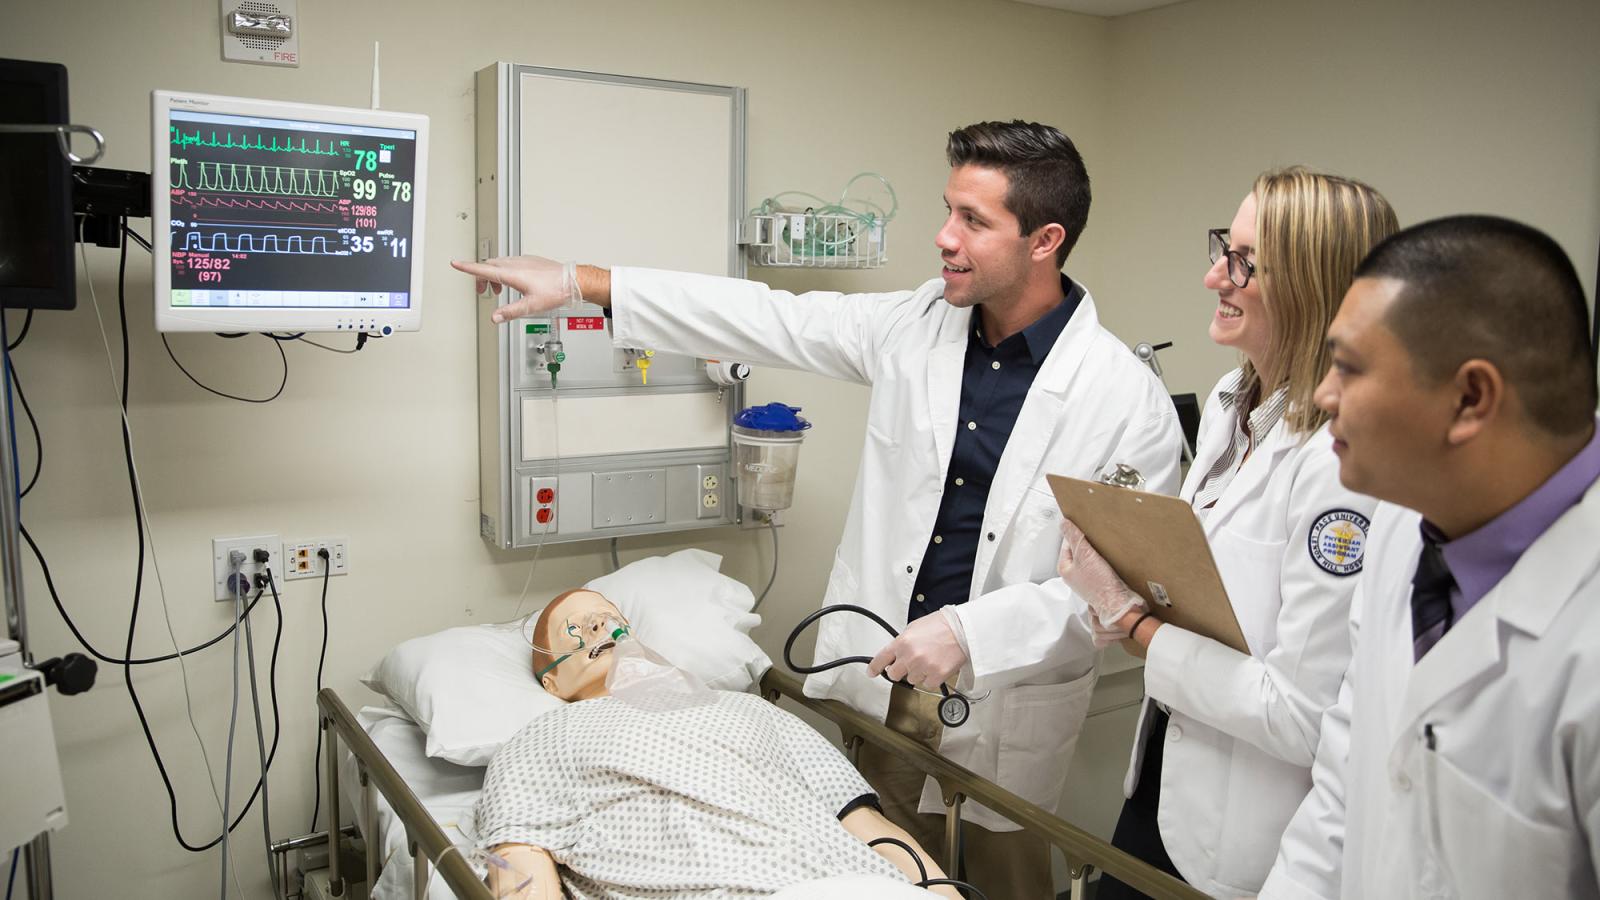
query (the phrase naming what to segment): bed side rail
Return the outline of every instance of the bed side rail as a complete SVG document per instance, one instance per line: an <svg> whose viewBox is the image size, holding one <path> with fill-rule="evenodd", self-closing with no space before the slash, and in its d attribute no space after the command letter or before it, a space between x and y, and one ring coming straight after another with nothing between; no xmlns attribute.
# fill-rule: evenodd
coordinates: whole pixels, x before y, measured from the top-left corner
<svg viewBox="0 0 1600 900"><path fill-rule="evenodd" d="M429 865L436 866L442 879L461 900L494 900L491 893L458 851L448 852L455 846L367 734L333 689L325 688L317 694L320 725L325 733L324 777L328 815L330 883L333 896L344 897L350 885L342 876L337 845L339 832L338 747L341 738L356 758L362 791L365 820L370 828L375 819L376 803L374 789L386 799L406 829L408 845L414 861L414 896L424 898L429 880ZM375 835L368 835L367 884L370 893L376 878L376 861L381 848L374 845Z"/></svg>
<svg viewBox="0 0 1600 900"><path fill-rule="evenodd" d="M1157 900L1203 900L1207 896L1187 884L1139 860L1091 834L958 765L924 745L837 701L819 700L805 696L799 680L770 668L759 684L764 697L774 702L782 695L840 725L848 747L863 739L909 762L936 779L946 806L946 861L955 860L961 807L965 800L975 800L1059 848L1066 857L1073 881L1073 898L1080 896L1091 869L1098 869Z"/></svg>

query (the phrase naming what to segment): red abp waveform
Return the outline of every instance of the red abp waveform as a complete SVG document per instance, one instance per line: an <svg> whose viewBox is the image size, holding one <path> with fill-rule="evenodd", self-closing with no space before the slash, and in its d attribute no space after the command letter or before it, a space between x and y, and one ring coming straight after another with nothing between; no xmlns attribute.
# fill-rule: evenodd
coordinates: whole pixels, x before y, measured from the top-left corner
<svg viewBox="0 0 1600 900"><path fill-rule="evenodd" d="M199 196L181 197L175 196L172 201L173 205L187 205L197 209L211 207L256 210L273 210L295 212L305 212L336 213L340 211L339 204L332 202Z"/></svg>

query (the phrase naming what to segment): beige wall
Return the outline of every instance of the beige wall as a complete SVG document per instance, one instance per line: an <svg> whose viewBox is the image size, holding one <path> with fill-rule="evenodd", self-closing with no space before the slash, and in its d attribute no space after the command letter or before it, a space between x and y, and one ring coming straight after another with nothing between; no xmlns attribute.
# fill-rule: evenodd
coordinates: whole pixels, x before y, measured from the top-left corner
<svg viewBox="0 0 1600 900"><path fill-rule="evenodd" d="M1174 389L1204 390L1232 360L1203 336L1211 303L1200 285L1204 228L1226 223L1257 170L1298 161L1363 176L1389 194L1405 222L1469 208L1519 216L1555 232L1591 282L1599 223L1599 8L1588 0L1517 4L1199 0L1110 22L996 0L622 2L302 3L303 67L287 71L219 62L214 2L144 4L26 0L8 5L0 23L0 55L60 61L72 70L74 119L96 124L112 139L105 166L148 168L148 90L160 87L345 105L366 103L372 39L383 41L385 105L432 115L434 132L425 328L345 357L290 344L290 380L282 400L257 408L203 395L170 364L150 326L149 262L136 251L129 266L134 431L174 628L185 645L218 631L228 615L206 598L211 536L349 534L353 574L331 584L332 653L326 681L361 703L356 677L395 641L441 627L509 615L527 572L528 554L491 552L478 538L472 302L443 261L472 252L472 72L498 59L749 87L749 196L790 189L827 193L864 168L889 175L903 199L884 270L814 275L755 270L778 286L877 289L910 286L934 273L944 132L970 120L1019 116L1058 123L1080 142L1096 180L1096 211L1071 270L1095 291L1107 321L1126 341L1176 339L1165 359ZM51 557L65 599L102 650L121 650L134 548L111 386L87 289L74 313L41 315L15 360L44 429L48 465L23 515ZM55 839L59 895L199 896L215 889L216 857L181 853L167 832L165 801L115 670L92 693L53 699L73 825ZM757 636L775 656L788 626L820 596L856 469L867 392L802 375L758 372L750 397L801 404L816 423L802 460L800 493L783 532L783 572ZM285 591L287 643L279 666L285 733L272 784L277 835L303 832L310 807L311 698L318 628L315 585L298 581ZM216 816L187 724L175 666L136 675L178 789L187 838L209 839ZM277 353L263 340L175 336L174 350L215 386L256 394L277 384ZM623 559L698 543L728 555L727 571L760 589L772 559L765 535L728 532L686 539L625 540ZM195 659L189 672L199 721L214 763L220 760L227 708L227 651ZM547 547L532 586L535 599L604 571L602 545ZM1108 797L1083 815L1104 829L1126 746L1097 736L1074 774L1074 785ZM40 657L75 649L29 563L33 642ZM167 650L154 577L147 576L137 653ZM252 896L264 894L258 825L240 829L241 873ZM114 316L115 253L88 251L103 311Z"/></svg>
<svg viewBox="0 0 1600 900"><path fill-rule="evenodd" d="M1203 288L1206 228L1227 225L1259 170L1298 163L1356 176L1386 193L1404 225L1451 213L1488 212L1524 220L1552 233L1572 257L1592 298L1600 218L1600 5L1590 0L1534 0L1522 4L1484 0L1197 0L1110 21L1112 154L1097 186L1096 226L1104 229L1104 319L1124 340L1176 341L1162 357L1172 389L1205 392L1235 359L1204 335L1216 298Z"/></svg>
<svg viewBox="0 0 1600 900"><path fill-rule="evenodd" d="M140 4L26 0L6 4L0 24L0 56L61 61L71 70L73 116L108 134L107 167L149 169L148 91L160 87L360 107L368 101L371 41L382 41L384 105L432 116L433 150L424 330L374 343L356 357L289 345L290 379L282 399L261 407L223 401L193 388L169 362L151 326L149 259L136 250L128 267L133 363L131 419L174 627L186 645L222 629L229 613L207 598L211 536L348 534L353 573L331 583L332 651L325 680L359 705L369 699L355 679L396 641L450 625L508 617L525 578L530 554L493 552L478 538L474 309L469 285L444 264L472 252L473 72L497 60L749 87L749 197L795 188L828 195L862 169L885 173L902 196L901 216L889 230L892 262L880 271L807 277L756 271L780 285L872 289L912 286L937 273L932 237L942 217L944 133L968 120L1016 116L1065 124L1093 157L1106 155L1106 22L998 0L776 3L771 0L675 2L301 2L303 66L291 71L220 62L213 0ZM23 515L48 554L65 600L102 650L120 651L127 623L134 546L113 395L87 289L76 312L40 315L15 360L46 436L46 469ZM217 856L182 853L168 832L166 802L117 671L102 670L100 686L79 698L51 698L66 773L71 826L55 838L58 896L192 897L216 892ZM758 372L749 397L801 404L816 424L802 457L799 498L782 533L783 571L756 636L776 656L788 627L820 597L851 489L863 433L866 390L794 374ZM312 693L319 626L316 585L297 581L285 589L286 644L279 667L285 732L272 780L274 832L281 837L304 832L311 807ZM186 720L176 666L143 669L135 676L178 789L185 837L198 842L215 834L217 815ZM265 340L177 335L171 344L187 365L217 387L259 395L277 384L278 356ZM624 540L623 560L698 543L729 556L725 570L760 589L772 564L768 536L729 530L682 539ZM229 699L226 644L190 664L197 717L219 777ZM607 570L603 543L546 548L531 593L538 599ZM29 562L34 650L42 657L75 649ZM251 897L265 895L259 823L238 830L239 870ZM147 575L137 653L168 650L155 580ZM90 249L91 268L115 348L115 252ZM582 122L557 124L581 137Z"/></svg>

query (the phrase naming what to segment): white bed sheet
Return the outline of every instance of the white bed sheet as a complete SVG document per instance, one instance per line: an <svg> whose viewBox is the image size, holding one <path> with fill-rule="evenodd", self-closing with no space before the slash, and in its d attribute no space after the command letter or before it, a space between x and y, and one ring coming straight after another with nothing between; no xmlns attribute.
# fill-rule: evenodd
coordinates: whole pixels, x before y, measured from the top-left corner
<svg viewBox="0 0 1600 900"><path fill-rule="evenodd" d="M452 841L469 852L475 845L473 810L486 772L482 767L465 767L425 756L425 736L421 729L400 711L381 707L364 707L355 718ZM413 866L403 825L380 793L376 795L377 821L375 829L361 822L363 832L369 839L369 852L379 852L379 876L372 895L379 900L410 900L413 896ZM354 756L346 749L341 759L340 786L348 807L361 819L361 792ZM450 900L455 896L443 879L435 876L429 890L429 900Z"/></svg>

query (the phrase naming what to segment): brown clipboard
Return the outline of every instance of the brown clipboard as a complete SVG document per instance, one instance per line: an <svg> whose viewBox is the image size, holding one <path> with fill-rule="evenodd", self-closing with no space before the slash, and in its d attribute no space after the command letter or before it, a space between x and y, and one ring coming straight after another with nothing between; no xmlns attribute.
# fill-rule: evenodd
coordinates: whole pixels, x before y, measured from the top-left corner
<svg viewBox="0 0 1600 900"><path fill-rule="evenodd" d="M1062 513L1082 530L1095 550L1106 560L1129 587L1143 597L1155 618L1213 639L1242 653L1250 653L1211 553L1206 535L1190 504L1178 498L1055 475L1046 476ZM1142 658L1145 650L1132 639L1122 642L1129 653Z"/></svg>

